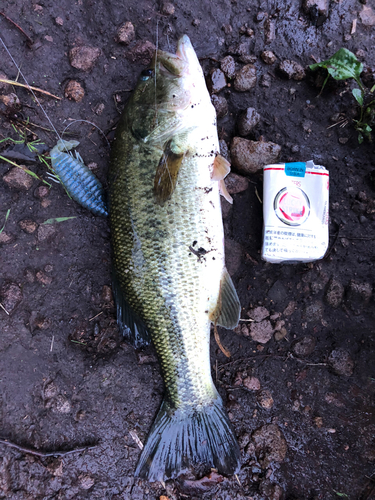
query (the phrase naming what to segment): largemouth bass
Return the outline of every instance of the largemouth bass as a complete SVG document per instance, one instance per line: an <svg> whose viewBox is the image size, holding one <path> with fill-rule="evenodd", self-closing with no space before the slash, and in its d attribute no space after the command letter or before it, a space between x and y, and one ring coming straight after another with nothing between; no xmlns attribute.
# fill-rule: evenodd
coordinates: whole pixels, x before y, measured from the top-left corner
<svg viewBox="0 0 375 500"><path fill-rule="evenodd" d="M228 197L223 180L229 169L229 164L219 153L215 111L211 103L200 64L189 39L186 35L179 40L176 54L157 50L149 68L142 72L135 90L128 102L118 126L112 152L110 171L109 208L114 257L115 279L115 296L120 330L138 346L152 339L160 362L165 386L165 397L150 431L134 475L153 481L177 477L180 473L215 469L230 476L239 470L239 446L219 395L212 380L209 351L210 327L212 323L231 329L237 325L240 313L239 301L224 261L224 240L219 190Z"/></svg>

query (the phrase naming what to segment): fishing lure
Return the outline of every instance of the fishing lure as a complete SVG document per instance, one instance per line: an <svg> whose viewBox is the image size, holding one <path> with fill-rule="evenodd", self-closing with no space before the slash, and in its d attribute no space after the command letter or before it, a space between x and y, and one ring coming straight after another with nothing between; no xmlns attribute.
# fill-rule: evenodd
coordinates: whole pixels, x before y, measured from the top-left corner
<svg viewBox="0 0 375 500"><path fill-rule="evenodd" d="M76 152L75 158L69 151L77 147L80 143L74 140L68 141L60 139L50 153L52 166L53 170L60 180L71 198L96 215L108 216L108 210L103 187L101 183L97 178L88 168L84 163L80 155Z"/></svg>

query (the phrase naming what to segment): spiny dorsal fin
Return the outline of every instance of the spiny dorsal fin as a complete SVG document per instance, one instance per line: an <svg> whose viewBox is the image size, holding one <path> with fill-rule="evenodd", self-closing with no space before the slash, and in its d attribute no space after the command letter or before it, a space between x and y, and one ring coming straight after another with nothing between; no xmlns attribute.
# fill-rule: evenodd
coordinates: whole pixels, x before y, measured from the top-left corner
<svg viewBox="0 0 375 500"><path fill-rule="evenodd" d="M174 191L177 181L178 173L185 153L176 153L171 149L172 139L166 143L166 144L155 175L154 182L154 195L157 202L161 205L169 199Z"/></svg>
<svg viewBox="0 0 375 500"><path fill-rule="evenodd" d="M238 324L240 316L241 308L237 293L235 289L231 278L225 267L220 283L220 292L218 302L214 310L210 315L210 320L217 325L229 329L235 328Z"/></svg>

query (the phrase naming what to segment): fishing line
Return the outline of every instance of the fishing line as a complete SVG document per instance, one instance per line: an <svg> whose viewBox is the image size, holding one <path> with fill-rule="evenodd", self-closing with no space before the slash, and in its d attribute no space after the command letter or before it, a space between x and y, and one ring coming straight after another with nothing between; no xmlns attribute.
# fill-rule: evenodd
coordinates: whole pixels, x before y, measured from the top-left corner
<svg viewBox="0 0 375 500"><path fill-rule="evenodd" d="M35 94L24 75L5 44L3 40L0 35L0 40L7 53L11 59L13 63L22 77L28 89L32 94L35 100L41 109L58 138L61 140L61 138L56 129L54 125Z"/></svg>

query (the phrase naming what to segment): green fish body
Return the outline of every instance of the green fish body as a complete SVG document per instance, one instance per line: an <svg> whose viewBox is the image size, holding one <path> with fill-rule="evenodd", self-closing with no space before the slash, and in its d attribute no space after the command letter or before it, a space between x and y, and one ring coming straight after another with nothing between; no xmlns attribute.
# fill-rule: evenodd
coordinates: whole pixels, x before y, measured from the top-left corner
<svg viewBox="0 0 375 500"><path fill-rule="evenodd" d="M206 87L202 70L190 41L186 35L179 40L176 55L158 50L150 67L142 72L136 88L128 103L118 126L112 152L110 171L109 209L115 268L114 286L120 330L138 346L152 339L160 362L165 386L165 397L148 437L137 466L136 475L152 481L173 478L184 472L214 468L229 476L239 471L239 446L211 376L209 346L211 322L231 329L238 324L240 304L224 261L224 240L219 190L227 196L223 180L230 166L219 154L215 112Z"/></svg>

